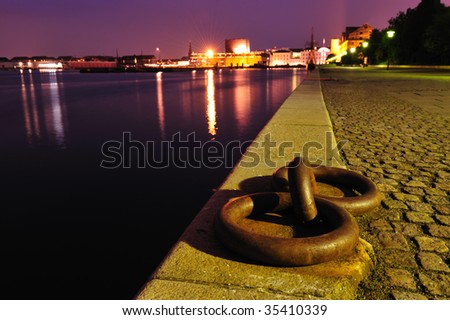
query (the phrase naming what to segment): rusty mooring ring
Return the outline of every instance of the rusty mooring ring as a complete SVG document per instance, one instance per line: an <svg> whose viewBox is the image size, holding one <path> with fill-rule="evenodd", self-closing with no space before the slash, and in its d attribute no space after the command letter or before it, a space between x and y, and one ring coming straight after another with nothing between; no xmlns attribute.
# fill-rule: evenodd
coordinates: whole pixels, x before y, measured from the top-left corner
<svg viewBox="0 0 450 320"><path fill-rule="evenodd" d="M288 165L288 175L289 191L291 195L294 210L299 221L305 222L312 221L317 215L317 210L313 195L318 193L315 177L312 169L303 162L302 158L297 157Z"/></svg>
<svg viewBox="0 0 450 320"><path fill-rule="evenodd" d="M232 199L221 209L216 221L216 229L219 239L230 249L246 257L272 265L283 266L300 266L311 265L330 261L350 253L357 246L359 239L359 229L354 217L344 209L327 200L317 197L315 199L319 214L317 218L323 219L333 229L329 232L318 236L299 238L284 238L262 235L248 230L239 225L239 221L251 215L284 210L292 206L290 193L280 192L268 193L258 193Z"/></svg>
<svg viewBox="0 0 450 320"><path fill-rule="evenodd" d="M356 172L349 170L339 168L323 166L311 166L317 182L319 182L339 184L352 190L356 190L361 195L346 197L334 197L317 194L315 198L320 198L328 200L344 208L355 216L358 216L371 211L379 206L381 201L381 195L374 184L371 180ZM273 175L273 184L276 191L289 191L288 167L281 167Z"/></svg>

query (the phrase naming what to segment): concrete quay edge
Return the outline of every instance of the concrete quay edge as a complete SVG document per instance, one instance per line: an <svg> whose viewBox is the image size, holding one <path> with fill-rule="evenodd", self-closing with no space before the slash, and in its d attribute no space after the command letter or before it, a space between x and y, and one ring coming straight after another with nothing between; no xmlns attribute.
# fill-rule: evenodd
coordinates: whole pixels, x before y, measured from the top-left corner
<svg viewBox="0 0 450 320"><path fill-rule="evenodd" d="M319 70L313 72L295 89L268 123L259 134L217 192L211 197L137 295L135 299L168 300L255 300L326 299L355 299L358 284L372 273L375 262L372 246L360 238L360 243L350 255L337 260L312 266L283 268L263 265L236 254L225 248L215 236L214 227L215 217L222 206L231 198L255 192L271 191L270 179L273 172L278 168L287 164L296 155L301 155L328 165L343 167L342 162L331 152L336 145L331 122L322 95Z"/></svg>

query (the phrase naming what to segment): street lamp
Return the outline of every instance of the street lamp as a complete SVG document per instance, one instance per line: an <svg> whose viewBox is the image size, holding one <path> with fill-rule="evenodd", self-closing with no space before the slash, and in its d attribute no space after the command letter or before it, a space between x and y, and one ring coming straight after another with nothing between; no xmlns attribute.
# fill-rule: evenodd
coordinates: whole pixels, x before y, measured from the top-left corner
<svg viewBox="0 0 450 320"><path fill-rule="evenodd" d="M388 31L387 32L388 38L393 38L395 34L395 31L394 30L390 30Z"/></svg>
<svg viewBox="0 0 450 320"><path fill-rule="evenodd" d="M392 39L395 35L395 31L393 30L389 30L388 29L387 34L388 39ZM387 70L389 70L389 53L388 51L387 62Z"/></svg>
<svg viewBox="0 0 450 320"><path fill-rule="evenodd" d="M158 61L162 60L161 59L160 50L159 46L157 49L156 47L156 50L158 54Z"/></svg>
<svg viewBox="0 0 450 320"><path fill-rule="evenodd" d="M365 50L368 48L369 44L367 41L365 41L362 43L363 51L362 50L363 58L363 67L367 67L368 65L368 56L367 58Z"/></svg>

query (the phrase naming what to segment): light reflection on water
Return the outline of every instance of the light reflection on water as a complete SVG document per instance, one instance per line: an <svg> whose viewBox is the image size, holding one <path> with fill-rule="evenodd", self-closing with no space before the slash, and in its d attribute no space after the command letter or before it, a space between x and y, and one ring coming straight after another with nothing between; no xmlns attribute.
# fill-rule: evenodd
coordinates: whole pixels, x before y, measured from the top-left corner
<svg viewBox="0 0 450 320"><path fill-rule="evenodd" d="M224 69L181 73L157 73L82 74L73 72L0 73L0 126L8 135L0 135L0 166L2 170L0 183L3 193L0 221L0 243L8 243L8 250L0 248L0 254L11 272L17 272L17 276L12 277L7 273L0 274L3 292L17 291L17 298L23 298L23 286L43 287L50 298L85 298L88 291L89 298L128 299L133 296L154 267L159 264L173 243L228 174L229 168L182 168L169 167L160 170L135 168L107 170L100 167L102 144L109 140L120 140L124 132L131 132L132 138L141 141L153 141L155 145L179 132L182 138L195 131L195 139L205 142L213 139L225 145L234 140L247 141L252 140L305 75L303 70L228 70ZM43 261L41 265L28 268L30 255L35 260ZM62 283L69 289L66 293L58 286ZM235 162L240 159L236 153Z"/></svg>
<svg viewBox="0 0 450 320"><path fill-rule="evenodd" d="M259 70L209 70L202 72L123 75L119 74L100 75L67 74L59 72L26 72L20 74L20 89L23 123L23 136L29 146L52 147L62 149L71 147L71 143L88 145L95 142L86 141L89 132L96 132L98 139L108 140L119 137L123 131L129 131L148 140L161 141L168 139L177 132L195 132L203 141L218 140L225 143L229 140L251 140L261 128L260 121L266 121L290 92L296 88L304 77L304 72L296 69L271 71ZM111 119L114 123L107 123L104 119ZM87 133L80 133L80 128L84 129ZM69 121L72 125L70 132L68 128ZM132 86L134 94L128 93Z"/></svg>
<svg viewBox="0 0 450 320"><path fill-rule="evenodd" d="M157 74L156 72L157 92L157 101L158 119L159 127L161 135L162 140L166 139L165 138L165 125L164 104L163 92L162 85L163 87L162 78L162 72L158 72Z"/></svg>
<svg viewBox="0 0 450 320"><path fill-rule="evenodd" d="M209 133L213 139L217 132L216 125L216 114L215 95L214 74L213 70L208 70L207 75L207 111L208 131Z"/></svg>
<svg viewBox="0 0 450 320"><path fill-rule="evenodd" d="M28 144L32 146L42 144L41 123L44 123L45 133L49 144L62 149L66 148L65 133L66 129L65 124L66 115L64 114L65 108L61 101L60 92L60 87L63 83L58 80L56 71L40 71L41 78L35 86L35 80L33 76L33 72L25 72L21 72L20 76L21 82L21 95L26 137ZM39 95L43 98L41 112L38 104L36 91L39 90Z"/></svg>

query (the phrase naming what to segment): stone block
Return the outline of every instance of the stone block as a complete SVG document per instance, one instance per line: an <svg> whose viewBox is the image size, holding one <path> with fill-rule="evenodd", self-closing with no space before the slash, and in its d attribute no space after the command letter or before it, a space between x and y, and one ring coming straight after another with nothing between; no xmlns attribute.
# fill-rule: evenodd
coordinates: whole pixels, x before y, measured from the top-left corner
<svg viewBox="0 0 450 320"><path fill-rule="evenodd" d="M395 232L403 234L405 236L412 237L420 235L424 234L417 224L413 223L403 222L393 222Z"/></svg>
<svg viewBox="0 0 450 320"><path fill-rule="evenodd" d="M395 300L427 300L429 299L425 296L421 294L415 293L414 292L402 291L394 290L392 293L393 296Z"/></svg>
<svg viewBox="0 0 450 320"><path fill-rule="evenodd" d="M413 275L409 272L405 270L399 269L387 268L386 273L389 279L392 286L400 287L415 291L417 289L415 281Z"/></svg>
<svg viewBox="0 0 450 320"><path fill-rule="evenodd" d="M406 251L410 250L407 242L405 238L402 234L390 232L380 232L378 236L379 239L383 247L387 249L396 249Z"/></svg>
<svg viewBox="0 0 450 320"><path fill-rule="evenodd" d="M370 227L381 231L393 231L393 229L389 222L383 219L379 219L375 221L374 220L371 224L370 222Z"/></svg>
<svg viewBox="0 0 450 320"><path fill-rule="evenodd" d="M449 249L444 241L434 238L422 236L419 236L414 238L418 245L420 251L427 251L439 253L444 253L449 252Z"/></svg>
<svg viewBox="0 0 450 320"><path fill-rule="evenodd" d="M440 222L440 223L445 225L450 226L450 216L444 215L436 215L436 220Z"/></svg>
<svg viewBox="0 0 450 320"><path fill-rule="evenodd" d="M408 207L401 201L394 200L390 199L385 199L387 200L383 200L383 204L388 210L397 209L408 209Z"/></svg>
<svg viewBox="0 0 450 320"><path fill-rule="evenodd" d="M399 268L410 268L417 269L418 267L417 263L413 254L408 252L404 252L404 251L399 252L395 250L391 250L388 252L384 252L382 256L382 260L389 266Z"/></svg>
<svg viewBox="0 0 450 320"><path fill-rule="evenodd" d="M419 252L417 256L423 268L429 271L435 271L450 272L450 269L447 264L443 261L441 257L434 253L423 252Z"/></svg>
<svg viewBox="0 0 450 320"><path fill-rule="evenodd" d="M429 214L421 212L407 212L406 214L407 220L413 223L433 223L434 221L433 219Z"/></svg>
<svg viewBox="0 0 450 320"><path fill-rule="evenodd" d="M430 224L426 227L428 228L428 232L433 236L441 238L450 238L450 226L443 226L435 224Z"/></svg>
<svg viewBox="0 0 450 320"><path fill-rule="evenodd" d="M450 295L450 278L448 275L438 274L432 275L428 275L424 273L419 273L419 279L421 283L426 289L430 293L437 296L446 295Z"/></svg>
<svg viewBox="0 0 450 320"><path fill-rule="evenodd" d="M432 213L434 212L433 207L429 204L423 203L409 202L408 205L412 211L414 211L424 213Z"/></svg>

